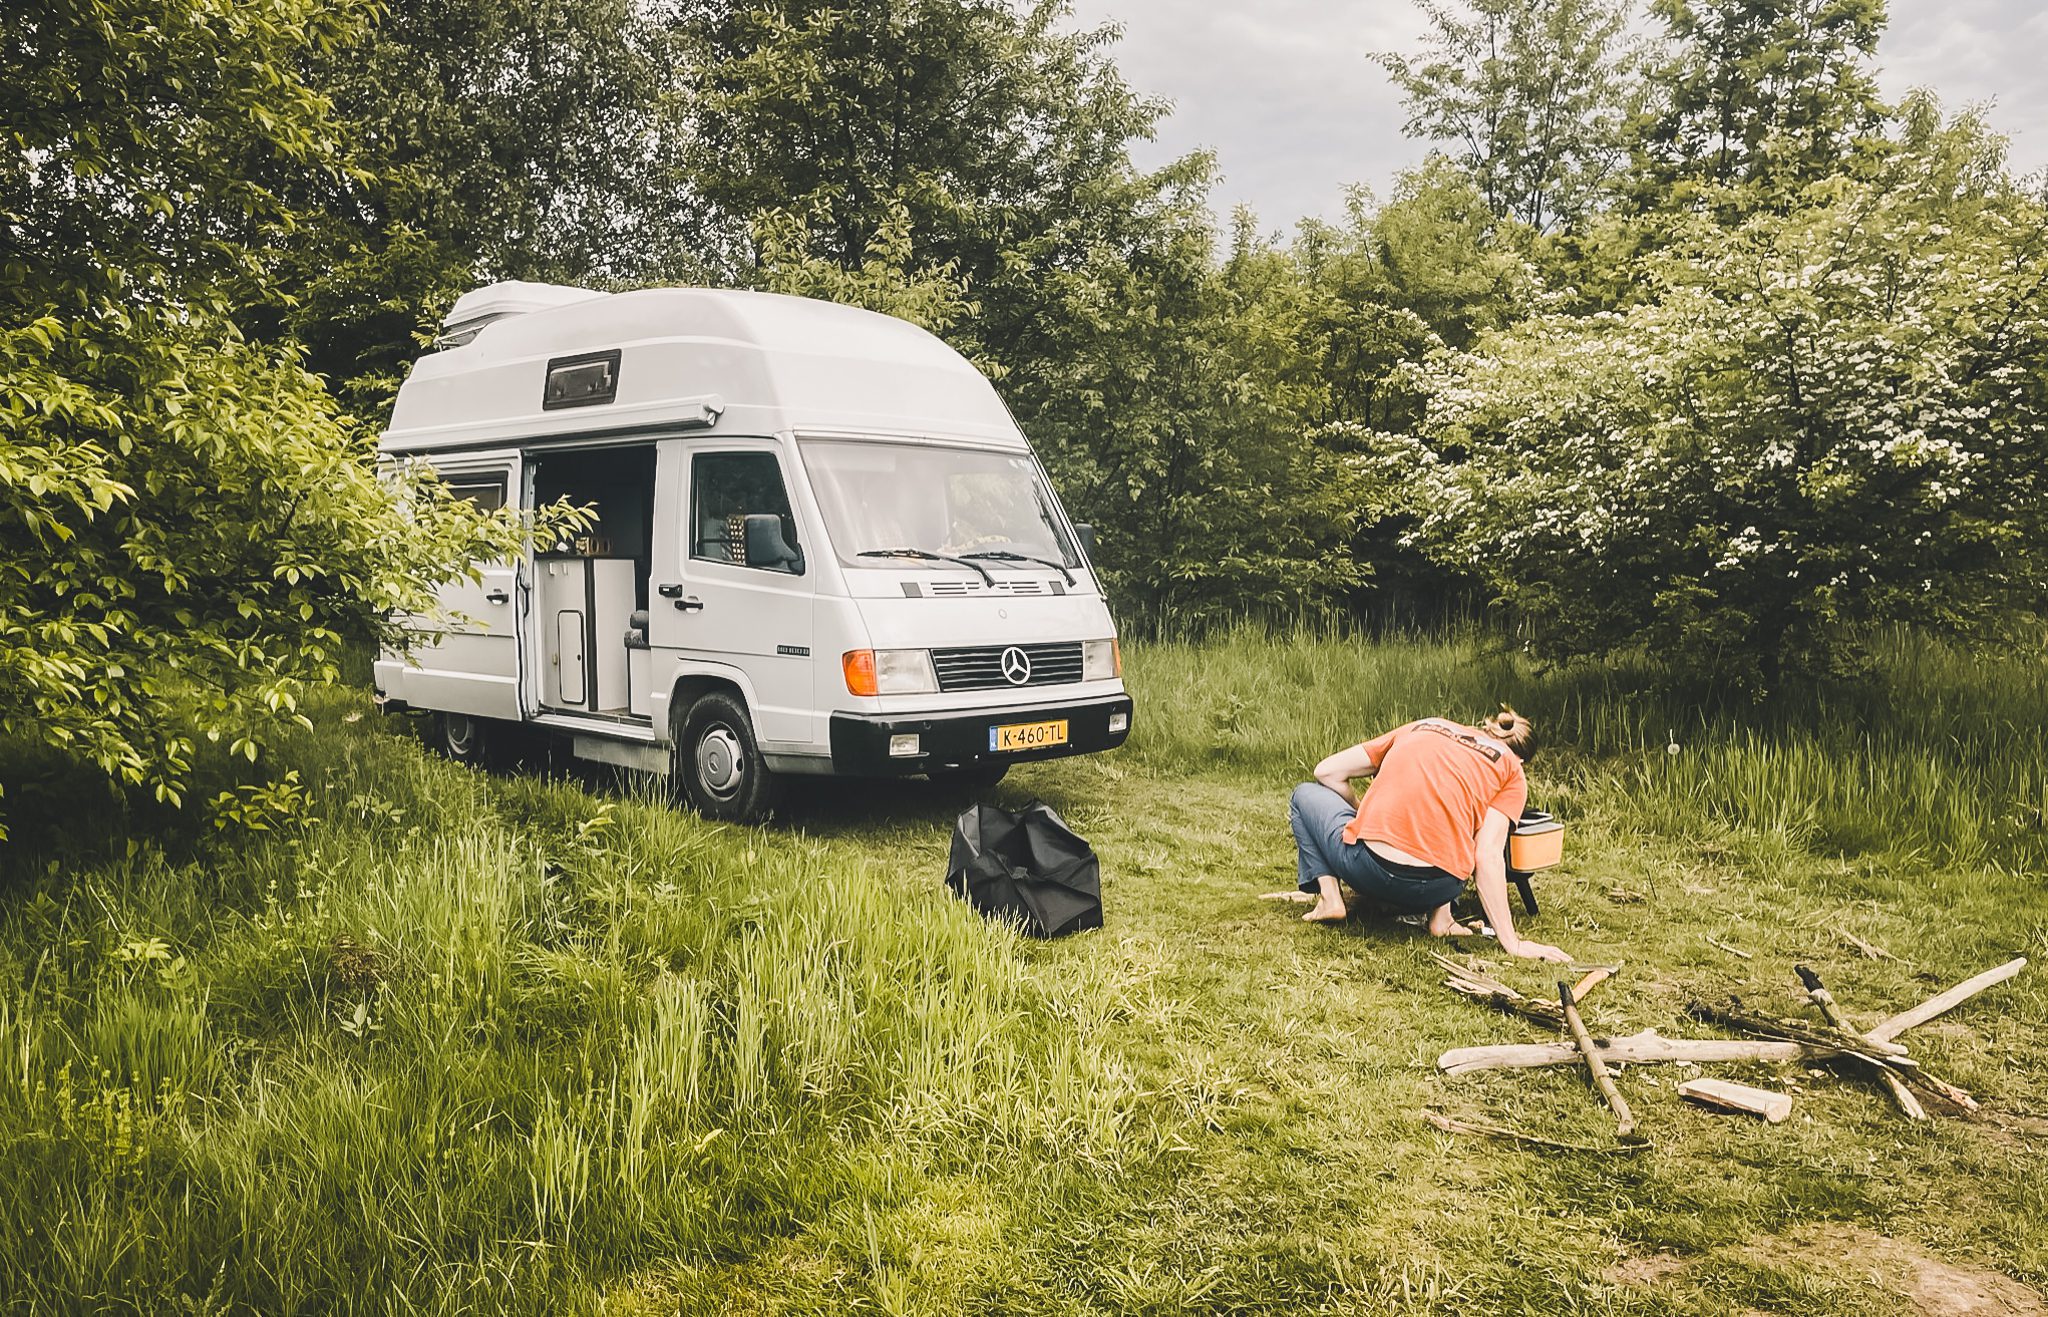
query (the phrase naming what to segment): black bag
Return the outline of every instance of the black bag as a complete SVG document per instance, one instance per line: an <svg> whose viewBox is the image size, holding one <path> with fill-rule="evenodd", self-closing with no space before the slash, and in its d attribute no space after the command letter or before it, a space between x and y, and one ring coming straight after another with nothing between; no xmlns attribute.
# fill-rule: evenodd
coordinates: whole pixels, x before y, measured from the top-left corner
<svg viewBox="0 0 2048 1317"><path fill-rule="evenodd" d="M1015 813L990 805L975 805L958 819L949 856L948 886L986 916L1010 922L1027 935L1048 939L1103 926L1099 861L1094 851L1045 804L1034 803Z"/></svg>

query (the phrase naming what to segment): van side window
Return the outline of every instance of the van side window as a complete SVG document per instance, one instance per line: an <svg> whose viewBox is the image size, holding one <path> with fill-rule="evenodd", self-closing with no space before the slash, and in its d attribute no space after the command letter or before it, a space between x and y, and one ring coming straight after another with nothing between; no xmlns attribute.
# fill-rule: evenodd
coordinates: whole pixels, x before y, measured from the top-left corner
<svg viewBox="0 0 2048 1317"><path fill-rule="evenodd" d="M455 476L443 478L449 497L469 501L488 512L504 507L506 490L503 477L469 477Z"/></svg>
<svg viewBox="0 0 2048 1317"><path fill-rule="evenodd" d="M796 526L776 455L765 452L696 454L692 466L692 558L739 565L747 564L745 520L749 515L771 514L780 519L784 541L793 555L781 565L759 569L798 573L801 568Z"/></svg>

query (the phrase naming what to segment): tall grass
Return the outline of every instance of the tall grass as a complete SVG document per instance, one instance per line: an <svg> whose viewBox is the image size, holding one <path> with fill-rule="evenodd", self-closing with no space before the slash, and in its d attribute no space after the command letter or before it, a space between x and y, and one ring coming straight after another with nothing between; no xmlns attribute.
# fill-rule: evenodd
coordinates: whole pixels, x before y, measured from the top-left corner
<svg viewBox="0 0 2048 1317"><path fill-rule="evenodd" d="M1470 634L1422 640L1380 640L1243 631L1218 644L1141 646L1133 654L1130 677L1140 705L1133 752L1162 774L1227 770L1296 781L1333 749L1418 716L1441 715L1475 720L1506 700L1533 718L1544 736L1536 774L1539 789L1597 796L1620 824L1683 836L1729 827L1770 831L1803 846L1891 853L1945 863L1996 863L2037 872L2048 865L2048 766L2035 725L2048 703L2048 666L2037 653L1973 656L1916 636L1896 634L1880 647L1868 680L1800 688L1759 706L1670 688L1651 664L1628 660L1547 670Z"/></svg>
<svg viewBox="0 0 2048 1317"><path fill-rule="evenodd" d="M388 736L337 733L295 751L328 816L302 835L180 866L149 850L93 873L44 872L10 891L0 926L11 986L0 1003L0 1293L29 1311L161 1311L181 1303L264 1311L564 1311L657 1259L743 1257L811 1222L840 1197L909 1203L928 1185L1053 1146L1115 1167L1131 1094L1067 1026L1090 1011L1087 986L1046 982L964 907L876 862L850 864L796 838L709 826L647 798L599 802L574 787L466 774Z"/></svg>

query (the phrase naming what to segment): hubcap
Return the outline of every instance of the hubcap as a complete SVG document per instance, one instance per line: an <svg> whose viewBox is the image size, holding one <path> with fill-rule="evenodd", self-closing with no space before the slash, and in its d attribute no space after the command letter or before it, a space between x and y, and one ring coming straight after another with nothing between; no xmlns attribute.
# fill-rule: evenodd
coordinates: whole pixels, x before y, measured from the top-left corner
<svg viewBox="0 0 2048 1317"><path fill-rule="evenodd" d="M451 753L459 757L465 757L473 751L476 735L474 723L466 715L450 714L445 716L445 733L447 745Z"/></svg>
<svg viewBox="0 0 2048 1317"><path fill-rule="evenodd" d="M738 738L730 728L721 725L708 729L697 744L696 757L699 779L707 791L722 797L736 793L743 776L743 751Z"/></svg>

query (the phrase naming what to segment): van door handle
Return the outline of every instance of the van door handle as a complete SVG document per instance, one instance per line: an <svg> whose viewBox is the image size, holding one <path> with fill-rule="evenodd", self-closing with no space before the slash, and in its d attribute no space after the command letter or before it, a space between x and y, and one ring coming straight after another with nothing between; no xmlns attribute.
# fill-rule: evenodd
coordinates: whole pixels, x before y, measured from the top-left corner
<svg viewBox="0 0 2048 1317"><path fill-rule="evenodd" d="M488 592L485 597L488 602L494 605L502 605L509 602L509 595L505 590L495 589Z"/></svg>
<svg viewBox="0 0 2048 1317"><path fill-rule="evenodd" d="M662 598L676 599L682 592L683 586L678 583L667 583L657 586L657 592Z"/></svg>
<svg viewBox="0 0 2048 1317"><path fill-rule="evenodd" d="M674 605L679 611L689 612L700 611L705 607L702 600L692 595L691 597L676 599Z"/></svg>

